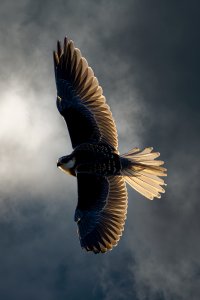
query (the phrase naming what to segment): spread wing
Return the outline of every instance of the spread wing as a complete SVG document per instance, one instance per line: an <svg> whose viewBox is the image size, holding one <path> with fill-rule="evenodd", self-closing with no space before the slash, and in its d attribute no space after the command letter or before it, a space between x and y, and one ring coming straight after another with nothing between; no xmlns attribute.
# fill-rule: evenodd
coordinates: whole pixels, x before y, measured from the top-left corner
<svg viewBox="0 0 200 300"><path fill-rule="evenodd" d="M54 52L55 75L57 88L57 106L59 111L64 118L67 124L73 148L82 143L87 142L102 142L107 143L117 151L118 145L117 130L109 107L106 102L102 89L99 85L98 81L92 70L88 65L86 59L82 57L80 50L74 47L73 41L69 40L65 38L63 48L59 41L57 47L57 52Z"/></svg>
<svg viewBox="0 0 200 300"><path fill-rule="evenodd" d="M127 212L127 192L125 182L123 177L117 176L105 177L89 174L77 173L78 187L78 203L75 214L75 220L78 226L78 232L82 248L84 248L88 251L92 251L96 253L102 252L103 253L117 245L123 230Z"/></svg>

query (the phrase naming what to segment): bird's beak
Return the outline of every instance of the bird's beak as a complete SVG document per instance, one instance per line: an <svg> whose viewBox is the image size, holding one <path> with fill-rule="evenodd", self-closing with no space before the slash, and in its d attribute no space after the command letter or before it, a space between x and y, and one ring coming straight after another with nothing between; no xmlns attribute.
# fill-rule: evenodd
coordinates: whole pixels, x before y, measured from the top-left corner
<svg viewBox="0 0 200 300"><path fill-rule="evenodd" d="M58 168L59 166L60 168L61 164L58 160L57 165Z"/></svg>

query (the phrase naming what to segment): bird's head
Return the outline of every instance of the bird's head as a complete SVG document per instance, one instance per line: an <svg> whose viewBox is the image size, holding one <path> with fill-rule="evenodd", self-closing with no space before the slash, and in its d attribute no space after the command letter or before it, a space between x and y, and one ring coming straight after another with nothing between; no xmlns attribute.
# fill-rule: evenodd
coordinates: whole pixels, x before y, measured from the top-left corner
<svg viewBox="0 0 200 300"><path fill-rule="evenodd" d="M64 156L59 158L57 162L57 167L64 172L74 176L76 176L75 169L74 170L75 164L75 158L71 156L73 155L67 155L69 156Z"/></svg>

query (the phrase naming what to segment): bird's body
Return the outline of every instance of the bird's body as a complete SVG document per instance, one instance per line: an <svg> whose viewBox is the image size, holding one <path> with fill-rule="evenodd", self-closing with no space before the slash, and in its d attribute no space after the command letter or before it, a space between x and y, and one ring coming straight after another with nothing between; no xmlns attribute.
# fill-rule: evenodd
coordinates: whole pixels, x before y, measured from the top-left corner
<svg viewBox="0 0 200 300"><path fill-rule="evenodd" d="M74 161L74 165L70 169L70 173L81 173L96 174L102 176L111 176L120 175L120 171L122 170L121 160L119 155L115 152L113 150L109 145L101 143L96 144L84 143L75 148L75 150L71 153L70 157L70 161ZM64 156L63 160L66 158Z"/></svg>
<svg viewBox="0 0 200 300"><path fill-rule="evenodd" d="M155 160L160 154L157 152L152 152L153 148L145 148L142 152L139 148L134 148L127 153L122 155L119 154L117 132L115 124L109 107L106 102L102 89L87 62L82 56L79 49L75 48L73 42L65 38L63 49L59 41L54 55L55 73L57 89L57 107L67 124L73 148L73 152L69 155L63 156L58 160L57 165L63 171L77 177L78 189L78 202L75 214L81 246L87 250L96 253L102 252L103 253L117 245L123 230L127 212L127 197L126 182L137 191L147 198L152 200L155 197L160 198L160 193L164 192L162 186L166 184L159 176L166 176L166 169L162 167L163 161Z"/></svg>

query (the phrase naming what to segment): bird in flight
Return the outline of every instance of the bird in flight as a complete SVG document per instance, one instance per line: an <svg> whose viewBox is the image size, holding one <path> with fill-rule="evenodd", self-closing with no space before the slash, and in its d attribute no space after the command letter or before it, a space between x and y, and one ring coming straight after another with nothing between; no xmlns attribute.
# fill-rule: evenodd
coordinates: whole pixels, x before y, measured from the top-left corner
<svg viewBox="0 0 200 300"><path fill-rule="evenodd" d="M58 159L57 166L63 171L76 177L78 188L78 201L74 218L78 227L78 231L81 247L87 250L96 253L104 253L116 246L123 232L127 211L127 203L128 199L126 186L126 182L134 189L145 197L151 200L161 197L160 193L164 193L164 180L159 177L166 176L166 169L161 166L164 162L156 159L161 155L157 152L153 152L153 148L149 147L142 150L135 148L120 156L118 149L118 139L116 127L112 114L104 96L102 89L92 70L78 48L75 48L72 40L65 38L63 45L58 40L57 47L57 51L54 51L54 56L55 76L57 91L57 106L58 110L66 122L71 140L73 151L70 155L66 155Z"/></svg>

